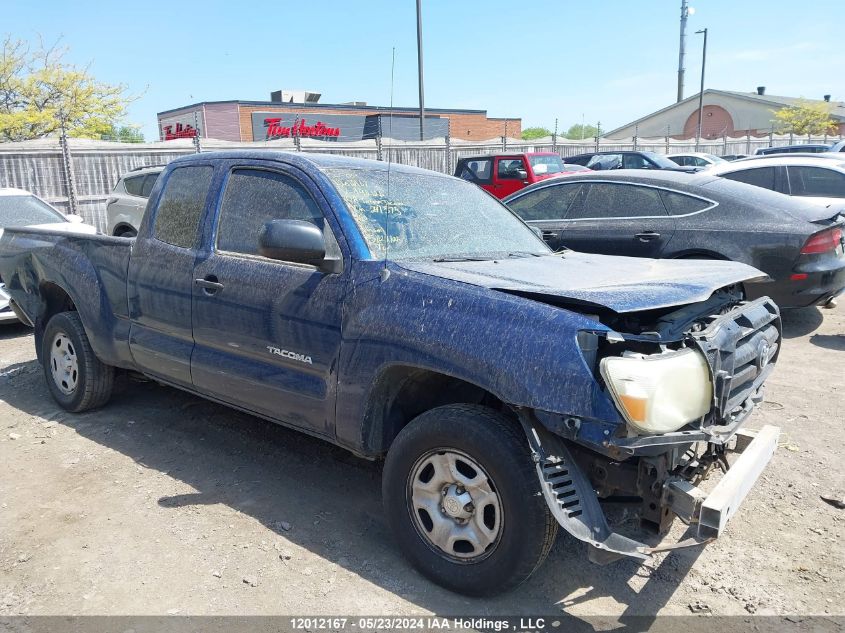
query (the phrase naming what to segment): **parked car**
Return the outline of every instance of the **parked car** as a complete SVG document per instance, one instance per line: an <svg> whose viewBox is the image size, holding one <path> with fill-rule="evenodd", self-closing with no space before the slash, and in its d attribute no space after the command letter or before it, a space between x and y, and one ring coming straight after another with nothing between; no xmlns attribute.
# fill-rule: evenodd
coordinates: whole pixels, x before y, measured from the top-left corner
<svg viewBox="0 0 845 633"><path fill-rule="evenodd" d="M721 158L729 162L741 159L747 158L749 156L746 154L728 154L730 155L725 155L721 156Z"/></svg>
<svg viewBox="0 0 845 633"><path fill-rule="evenodd" d="M107 201L106 211L107 217L107 230L109 235L128 237L133 237L137 235L137 230L140 225L150 193L158 177L163 170L163 165L138 167L121 176L111 193Z"/></svg>
<svg viewBox="0 0 845 633"><path fill-rule="evenodd" d="M845 216L837 209L825 208L715 176L710 169L697 174L622 172L571 177L564 182L540 183L505 199L505 203L531 225L540 229L552 249L569 248L582 252L666 258L726 259L746 263L764 271L772 280L744 282L746 297L770 296L782 307L798 307L828 303L845 289L845 257L842 239Z"/></svg>
<svg viewBox="0 0 845 633"><path fill-rule="evenodd" d="M36 326L35 342L50 395L64 409L78 413L107 403L116 371L128 370L320 437L370 459L385 459L382 484L387 522L402 551L422 573L452 590L480 596L506 590L526 579L549 553L558 525L589 545L592 559L606 563L621 556L645 560L654 550L609 528L597 495L641 496L642 519L663 532L676 514L697 525L695 539L699 544L719 535L775 451L778 429L764 426L709 497L688 480L726 463L724 450L748 446L740 429L762 397L763 383L774 368L781 342L779 311L771 299L742 300L736 288L762 273L736 262L673 262L572 253L558 255L501 203L467 181L410 167L349 158L261 150L195 154L171 161L156 183L135 241L10 230L0 238L0 271L17 310Z"/></svg>
<svg viewBox="0 0 845 633"><path fill-rule="evenodd" d="M779 146L755 149L755 155L787 154L790 153L817 153L830 151L831 146L826 144L798 144L800 145Z"/></svg>
<svg viewBox="0 0 845 633"><path fill-rule="evenodd" d="M25 190L13 188L0 188L0 236L7 227L28 226L34 228L46 228L63 230L69 232L93 234L97 232L95 227L84 223L82 217L75 215L65 215L40 198ZM20 322L10 306L9 296L5 291L4 285L0 278L0 324Z"/></svg>
<svg viewBox="0 0 845 633"><path fill-rule="evenodd" d="M680 171L694 171L694 168L682 167L672 161L665 155L647 151L602 151L582 154L566 158L567 163L583 165L593 170L636 169L666 169Z"/></svg>
<svg viewBox="0 0 845 633"><path fill-rule="evenodd" d="M843 139L838 142L834 144L829 148L828 152L845 152L845 139Z"/></svg>
<svg viewBox="0 0 845 633"><path fill-rule="evenodd" d="M670 154L665 157L678 165L683 166L705 168L728 161L712 154L697 152L691 152L687 153Z"/></svg>
<svg viewBox="0 0 845 633"><path fill-rule="evenodd" d="M489 155L463 158L458 161L454 175L474 183L498 198L502 198L530 184L550 178L585 170L583 166L565 164L557 153L527 153L515 154Z"/></svg>
<svg viewBox="0 0 845 633"><path fill-rule="evenodd" d="M816 155L789 155L755 158L714 167L710 173L735 181L742 182L789 195L803 198L805 203L845 207L845 156L838 154L820 154Z"/></svg>

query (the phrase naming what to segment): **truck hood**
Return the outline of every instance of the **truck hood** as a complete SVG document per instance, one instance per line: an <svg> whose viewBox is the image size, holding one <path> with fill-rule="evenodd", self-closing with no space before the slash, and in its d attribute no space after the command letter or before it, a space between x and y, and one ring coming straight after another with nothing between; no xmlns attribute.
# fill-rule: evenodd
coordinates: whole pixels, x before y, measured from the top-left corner
<svg viewBox="0 0 845 633"><path fill-rule="evenodd" d="M665 308L703 301L719 288L750 280L767 280L768 276L753 267L735 262L707 260L664 260L567 252L537 257L509 258L499 260L443 262L403 261L399 263L404 269L518 295L556 297L582 304L603 307L619 313Z"/></svg>

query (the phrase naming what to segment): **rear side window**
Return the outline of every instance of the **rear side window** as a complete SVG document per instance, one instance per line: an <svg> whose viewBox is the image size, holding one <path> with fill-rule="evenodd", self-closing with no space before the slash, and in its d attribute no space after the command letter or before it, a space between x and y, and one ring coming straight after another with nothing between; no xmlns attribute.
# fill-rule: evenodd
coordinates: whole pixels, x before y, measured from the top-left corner
<svg viewBox="0 0 845 633"><path fill-rule="evenodd" d="M582 186L579 182L562 185L548 186L526 194L510 202L508 206L522 218L526 221L538 221L562 219L566 218L569 208L577 198Z"/></svg>
<svg viewBox="0 0 845 633"><path fill-rule="evenodd" d="M637 154L624 154L622 162L622 168L627 169L644 169L651 168L654 166L644 157Z"/></svg>
<svg viewBox="0 0 845 633"><path fill-rule="evenodd" d="M152 189L157 179L159 174L155 173L156 174L150 174L145 177L144 180L140 195L145 198L149 198Z"/></svg>
<svg viewBox="0 0 845 633"><path fill-rule="evenodd" d="M602 154L600 155L594 155L587 164L587 167L594 170L603 170L616 169L620 168L622 161L622 154Z"/></svg>
<svg viewBox="0 0 845 633"><path fill-rule="evenodd" d="M661 190L660 194L666 209L670 215L685 215L697 212L707 208L714 204L709 201L699 198L670 191Z"/></svg>
<svg viewBox="0 0 845 633"><path fill-rule="evenodd" d="M472 182L481 183L490 183L492 176L492 158L490 159L475 159L464 161L458 175L461 178Z"/></svg>
<svg viewBox="0 0 845 633"><path fill-rule="evenodd" d="M140 196L143 194L141 193L143 186L145 177L143 175L127 178L124 181L124 186L127 193L134 196Z"/></svg>
<svg viewBox="0 0 845 633"><path fill-rule="evenodd" d="M239 169L233 171L228 180L222 204L217 233L217 250L258 256L258 239L264 224L273 220L301 220L313 223L323 231L326 238L327 256L335 256L341 253L318 205L304 187L294 179L277 172L254 169Z"/></svg>
<svg viewBox="0 0 845 633"><path fill-rule="evenodd" d="M513 159L499 159L497 165L497 179L522 179L523 176L519 175L519 171L526 171L525 165L522 159L517 158Z"/></svg>
<svg viewBox="0 0 845 633"><path fill-rule="evenodd" d="M749 169L737 171L725 174L722 176L728 179L772 190L775 190L775 167L760 167L762 168Z"/></svg>
<svg viewBox="0 0 845 633"><path fill-rule="evenodd" d="M191 248L194 244L201 215L209 191L213 173L213 168L209 166L190 166L177 168L170 174L159 201L154 224L154 237L159 240L178 247Z"/></svg>
<svg viewBox="0 0 845 633"><path fill-rule="evenodd" d="M665 216L666 212L659 191L653 188L626 184L606 183L592 183L589 188L584 204L573 209L568 219L641 217L650 216Z"/></svg>
<svg viewBox="0 0 845 633"><path fill-rule="evenodd" d="M791 194L795 196L822 197L845 197L845 174L834 170L817 167L801 166L787 166Z"/></svg>

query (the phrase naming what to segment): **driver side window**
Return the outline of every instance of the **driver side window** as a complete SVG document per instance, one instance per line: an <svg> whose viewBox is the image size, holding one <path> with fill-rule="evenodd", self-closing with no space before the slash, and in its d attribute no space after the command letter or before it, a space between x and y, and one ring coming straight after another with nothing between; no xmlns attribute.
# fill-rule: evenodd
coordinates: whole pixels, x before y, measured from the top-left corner
<svg viewBox="0 0 845 633"><path fill-rule="evenodd" d="M522 159L514 158L516 159L499 159L497 165L497 175L498 179L521 179L519 172L527 170Z"/></svg>
<svg viewBox="0 0 845 633"><path fill-rule="evenodd" d="M259 169L236 169L230 174L223 198L218 222L216 246L218 251L251 255L258 255L259 234L264 225L273 220L302 220L312 223L322 230L325 236L327 257L340 257L340 249L318 205L305 188L293 178L277 172Z"/></svg>

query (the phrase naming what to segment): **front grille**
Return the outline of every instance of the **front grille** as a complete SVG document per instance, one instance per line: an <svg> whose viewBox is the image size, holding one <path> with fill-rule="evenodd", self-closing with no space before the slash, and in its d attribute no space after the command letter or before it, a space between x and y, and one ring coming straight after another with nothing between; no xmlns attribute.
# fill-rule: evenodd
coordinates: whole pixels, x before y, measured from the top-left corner
<svg viewBox="0 0 845 633"><path fill-rule="evenodd" d="M781 339L781 323L779 309L771 299L764 297L736 307L727 313L710 317L704 329L692 334L706 357L711 368L714 381L714 424L728 424L734 421L735 416L743 410L748 399L756 394L773 369L778 356Z"/></svg>

